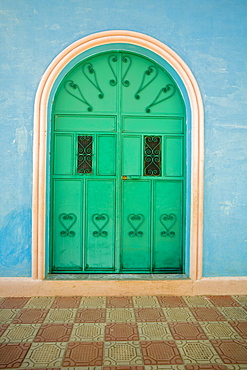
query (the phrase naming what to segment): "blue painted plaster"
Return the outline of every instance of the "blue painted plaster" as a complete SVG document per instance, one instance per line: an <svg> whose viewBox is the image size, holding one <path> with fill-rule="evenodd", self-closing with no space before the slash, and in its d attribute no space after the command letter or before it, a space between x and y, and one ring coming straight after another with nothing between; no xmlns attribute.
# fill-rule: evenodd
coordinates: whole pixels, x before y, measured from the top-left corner
<svg viewBox="0 0 247 370"><path fill-rule="evenodd" d="M30 220L32 177L32 142L34 97L41 77L47 67L57 54L74 41L91 33L112 29L123 29L141 32L156 38L169 46L182 57L194 74L202 94L205 111L205 166L204 233L203 272L204 276L238 276L247 275L247 234L246 230L247 212L247 121L246 87L247 75L247 0L172 0L144 0L140 1L126 0L113 1L109 0L0 0L0 40L1 50L0 73L0 146L1 150L0 163L1 174L0 179L0 216L1 276L30 276L31 262L31 231Z"/></svg>

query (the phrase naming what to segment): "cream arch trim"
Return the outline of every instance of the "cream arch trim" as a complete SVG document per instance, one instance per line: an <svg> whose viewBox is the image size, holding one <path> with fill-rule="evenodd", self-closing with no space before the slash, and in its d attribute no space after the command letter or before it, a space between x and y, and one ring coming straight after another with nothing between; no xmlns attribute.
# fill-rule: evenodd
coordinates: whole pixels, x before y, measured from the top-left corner
<svg viewBox="0 0 247 370"><path fill-rule="evenodd" d="M73 43L60 53L53 61L47 69L40 82L35 100L34 121L34 146L33 169L33 201L32 232L32 261L33 279L43 279L45 272L45 240L46 208L46 165L47 113L49 96L53 85L59 74L70 61L83 52L97 46L115 43L128 43L148 49L166 60L176 71L182 80L187 90L190 102L192 115L191 120L192 133L191 164L191 210L190 233L190 277L193 282L202 278L202 245L203 223L203 174L204 152L204 121L203 108L201 96L197 83L191 71L185 63L176 53L163 43L149 36L136 32L120 30L115 30L96 33L85 37Z"/></svg>

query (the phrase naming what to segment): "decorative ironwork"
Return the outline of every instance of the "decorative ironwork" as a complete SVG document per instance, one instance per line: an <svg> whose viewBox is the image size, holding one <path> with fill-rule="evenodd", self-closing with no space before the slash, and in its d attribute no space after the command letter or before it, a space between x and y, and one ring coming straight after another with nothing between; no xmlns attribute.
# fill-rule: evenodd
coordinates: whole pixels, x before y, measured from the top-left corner
<svg viewBox="0 0 247 370"><path fill-rule="evenodd" d="M149 66L147 70L144 72L140 87L139 88L136 93L135 96L136 99L140 99L140 93L148 86L154 81L158 74L158 69L154 66ZM148 82L144 82L147 81L149 76L152 77ZM154 72L154 76L153 74Z"/></svg>
<svg viewBox="0 0 247 370"><path fill-rule="evenodd" d="M177 218L175 214L162 214L160 217L160 221L165 230L161 232L161 236L164 237L168 236L173 238L175 236L175 232L171 230L175 224L177 220Z"/></svg>
<svg viewBox="0 0 247 370"><path fill-rule="evenodd" d="M144 236L142 231L139 231L139 229L143 223L145 219L143 215L141 214L130 214L127 219L129 223L133 229L133 231L131 231L128 233L130 237L136 237L134 236L140 237Z"/></svg>
<svg viewBox="0 0 247 370"><path fill-rule="evenodd" d="M60 235L63 237L69 236L70 237L74 237L76 233L73 231L71 229L77 220L77 216L73 213L65 214L67 213L61 213L59 216L59 221L65 230L61 230Z"/></svg>
<svg viewBox="0 0 247 370"><path fill-rule="evenodd" d="M144 139L144 176L161 176L161 137L155 136L145 136Z"/></svg>
<svg viewBox="0 0 247 370"><path fill-rule="evenodd" d="M77 99L89 107L86 109L91 112L93 109L93 108L88 102L85 98L81 91L80 87L71 80L67 80L69 81L66 81L64 86L66 91L72 96Z"/></svg>
<svg viewBox="0 0 247 370"><path fill-rule="evenodd" d="M86 174L92 173L92 143L93 139L92 136L78 136L78 150L77 173Z"/></svg>
<svg viewBox="0 0 247 370"><path fill-rule="evenodd" d="M163 88L162 88L156 97L151 104L147 106L146 111L148 113L152 112L151 111L150 108L170 98L174 95L175 91L176 91L174 86L172 84L168 84ZM165 97L163 98L160 97L164 94L165 94Z"/></svg>
<svg viewBox="0 0 247 370"><path fill-rule="evenodd" d="M122 84L123 86L128 87L130 84L129 80L125 79L128 73L131 66L132 62L131 58L128 56L123 56L122 58L122 62L126 64L128 64L124 74L122 78Z"/></svg>
<svg viewBox="0 0 247 370"><path fill-rule="evenodd" d="M91 63L86 63L82 66L82 70L84 75L90 82L99 92L98 98L99 97L101 100L104 96L104 94L103 92L100 88L98 82L96 73Z"/></svg>
<svg viewBox="0 0 247 370"><path fill-rule="evenodd" d="M109 221L109 217L107 214L101 213L103 214L94 214L92 217L92 221L95 226L98 229L94 231L93 234L94 237L106 237L108 234L108 232L103 230L105 228Z"/></svg>
<svg viewBox="0 0 247 370"><path fill-rule="evenodd" d="M109 82L111 86L116 86L117 84L117 76L114 70L112 63L116 63L117 61L118 60L116 55L110 55L108 58L108 63L112 72L114 76L114 79L111 79Z"/></svg>

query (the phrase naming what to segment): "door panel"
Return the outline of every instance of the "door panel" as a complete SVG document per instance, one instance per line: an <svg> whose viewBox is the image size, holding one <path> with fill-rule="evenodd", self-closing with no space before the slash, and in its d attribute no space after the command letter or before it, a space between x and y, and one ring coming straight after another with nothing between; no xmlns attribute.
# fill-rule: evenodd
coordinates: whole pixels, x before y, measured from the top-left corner
<svg viewBox="0 0 247 370"><path fill-rule="evenodd" d="M87 221L85 247L86 254L85 259L85 270L114 270L115 242L115 180L88 180L86 183L86 195L87 199L86 204L86 211L85 218Z"/></svg>
<svg viewBox="0 0 247 370"><path fill-rule="evenodd" d="M182 214L182 181L156 181L154 185L154 244L155 244L153 257L155 270L162 270L165 266L167 270L181 271L182 262L182 237L183 233Z"/></svg>
<svg viewBox="0 0 247 370"><path fill-rule="evenodd" d="M81 181L75 180L55 180L54 185L54 217L53 222L54 226L53 231L54 244L53 267L56 270L69 270L73 271L82 269L82 231L81 209L83 202Z"/></svg>
<svg viewBox="0 0 247 370"><path fill-rule="evenodd" d="M123 193L122 197L123 201L123 216L122 221L123 225L122 236L122 270L137 270L150 271L150 195L151 185L149 181L123 180Z"/></svg>
<svg viewBox="0 0 247 370"><path fill-rule="evenodd" d="M183 272L183 252L185 216L184 204L186 172L185 162L186 140L186 124L184 103L179 89L170 74L154 61L135 53L114 51L98 54L80 61L63 79L58 87L54 100L52 115L51 142L51 187L50 240L52 245L50 272L99 273L138 273Z"/></svg>

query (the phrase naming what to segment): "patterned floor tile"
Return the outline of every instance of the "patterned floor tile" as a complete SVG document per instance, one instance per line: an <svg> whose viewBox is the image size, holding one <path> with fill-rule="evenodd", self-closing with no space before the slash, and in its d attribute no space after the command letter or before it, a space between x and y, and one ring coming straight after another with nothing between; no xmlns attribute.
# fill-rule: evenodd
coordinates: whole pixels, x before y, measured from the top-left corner
<svg viewBox="0 0 247 370"><path fill-rule="evenodd" d="M240 305L247 306L247 295L234 295L236 296L232 296L236 301L240 303Z"/></svg>
<svg viewBox="0 0 247 370"><path fill-rule="evenodd" d="M100 308L96 308L98 309L78 309L75 321L77 323L84 323L82 322L89 323L98 323L105 322L106 313L106 309Z"/></svg>
<svg viewBox="0 0 247 370"><path fill-rule="evenodd" d="M186 365L185 368L187 370L228 370L228 368L224 365L216 365L209 364L205 365Z"/></svg>
<svg viewBox="0 0 247 370"><path fill-rule="evenodd" d="M69 340L73 325L71 324L44 324L40 327L39 331L36 336L34 342L66 342Z"/></svg>
<svg viewBox="0 0 247 370"><path fill-rule="evenodd" d="M168 307L172 308L181 307L187 307L187 305L185 301L184 301L182 297L174 296L157 296L158 300L162 308L163 307Z"/></svg>
<svg viewBox="0 0 247 370"><path fill-rule="evenodd" d="M106 366L135 365L141 365L143 364L139 342L134 341L131 341L127 342L105 342L105 348L104 365Z"/></svg>
<svg viewBox="0 0 247 370"><path fill-rule="evenodd" d="M103 352L104 342L70 342L67 349L63 363L63 366L102 366L103 362Z"/></svg>
<svg viewBox="0 0 247 370"><path fill-rule="evenodd" d="M238 321L247 321L247 312L244 308L240 307L221 307L217 309L225 316L227 320Z"/></svg>
<svg viewBox="0 0 247 370"><path fill-rule="evenodd" d="M78 308L80 303L81 299L80 297L56 297L51 307L52 308Z"/></svg>
<svg viewBox="0 0 247 370"><path fill-rule="evenodd" d="M173 365L169 364L171 365L154 365L146 366L148 365L144 366L144 368L146 370L186 370L184 366L185 365Z"/></svg>
<svg viewBox="0 0 247 370"><path fill-rule="evenodd" d="M99 323L77 323L73 325L73 329L71 334L70 341L86 341L88 342L95 341L99 342L104 341L105 333L105 324Z"/></svg>
<svg viewBox="0 0 247 370"><path fill-rule="evenodd" d="M222 360L221 359L210 342L211 341L197 341L188 340L184 341L176 341L177 346L185 364L223 364Z"/></svg>
<svg viewBox="0 0 247 370"><path fill-rule="evenodd" d="M103 370L145 370L144 367L145 366L105 366L104 365Z"/></svg>
<svg viewBox="0 0 247 370"><path fill-rule="evenodd" d="M144 362L145 365L150 365L154 364L154 365L177 364L181 364L183 363L177 347L174 341L143 341L141 343L140 341Z"/></svg>
<svg viewBox="0 0 247 370"><path fill-rule="evenodd" d="M135 322L134 309L130 308L108 308L106 312L106 322Z"/></svg>
<svg viewBox="0 0 247 370"><path fill-rule="evenodd" d="M184 296L183 298L185 302L186 302L189 307L213 307L213 304L206 298L208 297L202 296Z"/></svg>
<svg viewBox="0 0 247 370"><path fill-rule="evenodd" d="M41 368L46 367L60 367L61 365L65 350L67 343L33 343L30 348L24 360L23 359L22 367L32 368L41 367Z"/></svg>
<svg viewBox="0 0 247 370"><path fill-rule="evenodd" d="M243 339L247 339L247 321L230 321L229 324L231 324L231 325L238 333Z"/></svg>
<svg viewBox="0 0 247 370"><path fill-rule="evenodd" d="M51 306L55 298L53 297L31 297L28 302L25 304L24 308L35 309L49 309Z"/></svg>
<svg viewBox="0 0 247 370"><path fill-rule="evenodd" d="M165 322L149 322L145 323L138 323L138 328L140 339L140 340L144 341L163 340L173 340L173 338L170 331L167 323Z"/></svg>
<svg viewBox="0 0 247 370"><path fill-rule="evenodd" d="M82 297L79 307L82 308L105 308L106 306L106 297Z"/></svg>
<svg viewBox="0 0 247 370"><path fill-rule="evenodd" d="M30 298L20 297L12 297L10 298L4 298L0 303L0 309L18 309L23 308L25 304L26 304L29 299Z"/></svg>
<svg viewBox="0 0 247 370"><path fill-rule="evenodd" d="M9 343L5 344L0 344L0 367L1 369L8 368L16 368L20 367L21 364L31 345L32 344L26 343L21 343L19 344L15 343Z"/></svg>
<svg viewBox="0 0 247 370"><path fill-rule="evenodd" d="M0 325L0 338L6 330L8 328L9 324L2 324L4 325Z"/></svg>
<svg viewBox="0 0 247 370"><path fill-rule="evenodd" d="M110 323L106 325L105 332L105 340L108 341L134 341L139 340L139 338L137 326L135 323Z"/></svg>
<svg viewBox="0 0 247 370"><path fill-rule="evenodd" d="M108 308L133 308L133 306L132 297L129 297L123 296L121 297L107 297L107 301L106 306Z"/></svg>
<svg viewBox="0 0 247 370"><path fill-rule="evenodd" d="M3 324L8 324L12 322L15 317L16 317L20 310L18 309L0 309L0 323Z"/></svg>
<svg viewBox="0 0 247 370"><path fill-rule="evenodd" d="M229 338L234 339L241 339L240 335L236 332L228 322L201 322L200 324L209 339L225 339Z"/></svg>
<svg viewBox="0 0 247 370"><path fill-rule="evenodd" d="M208 339L198 323L194 322L169 322L168 324L174 339L177 340L204 340Z"/></svg>
<svg viewBox="0 0 247 370"><path fill-rule="evenodd" d="M216 308L212 307L193 307L189 309L191 310L197 321L226 321L226 319Z"/></svg>
<svg viewBox="0 0 247 370"><path fill-rule="evenodd" d="M180 321L184 322L185 321L195 321L195 319L191 312L189 308L163 308L163 311L168 322L169 321Z"/></svg>
<svg viewBox="0 0 247 370"><path fill-rule="evenodd" d="M247 364L247 345L246 341L240 340L212 340L211 342L214 347L222 359L225 364Z"/></svg>
<svg viewBox="0 0 247 370"><path fill-rule="evenodd" d="M22 309L18 314L13 321L14 324L35 324L42 323L45 319L49 311L46 309Z"/></svg>
<svg viewBox="0 0 247 370"><path fill-rule="evenodd" d="M136 321L139 322L162 322L166 321L165 315L164 314L161 308L136 308L135 311Z"/></svg>
<svg viewBox="0 0 247 370"><path fill-rule="evenodd" d="M68 308L70 309L50 309L44 321L44 323L72 323L75 321L75 317L77 312L77 309L72 309Z"/></svg>
<svg viewBox="0 0 247 370"><path fill-rule="evenodd" d="M229 307L240 306L240 305L235 299L230 296L207 296L207 297L211 303L215 306L220 307Z"/></svg>
<svg viewBox="0 0 247 370"><path fill-rule="evenodd" d="M137 308L145 308L160 307L160 305L157 298L153 296L135 296L134 298L133 296L134 307Z"/></svg>
<svg viewBox="0 0 247 370"><path fill-rule="evenodd" d="M3 343L11 342L13 343L28 342L32 342L34 339L39 329L40 325L41 324L10 324L8 328L2 336L1 335L0 342Z"/></svg>

